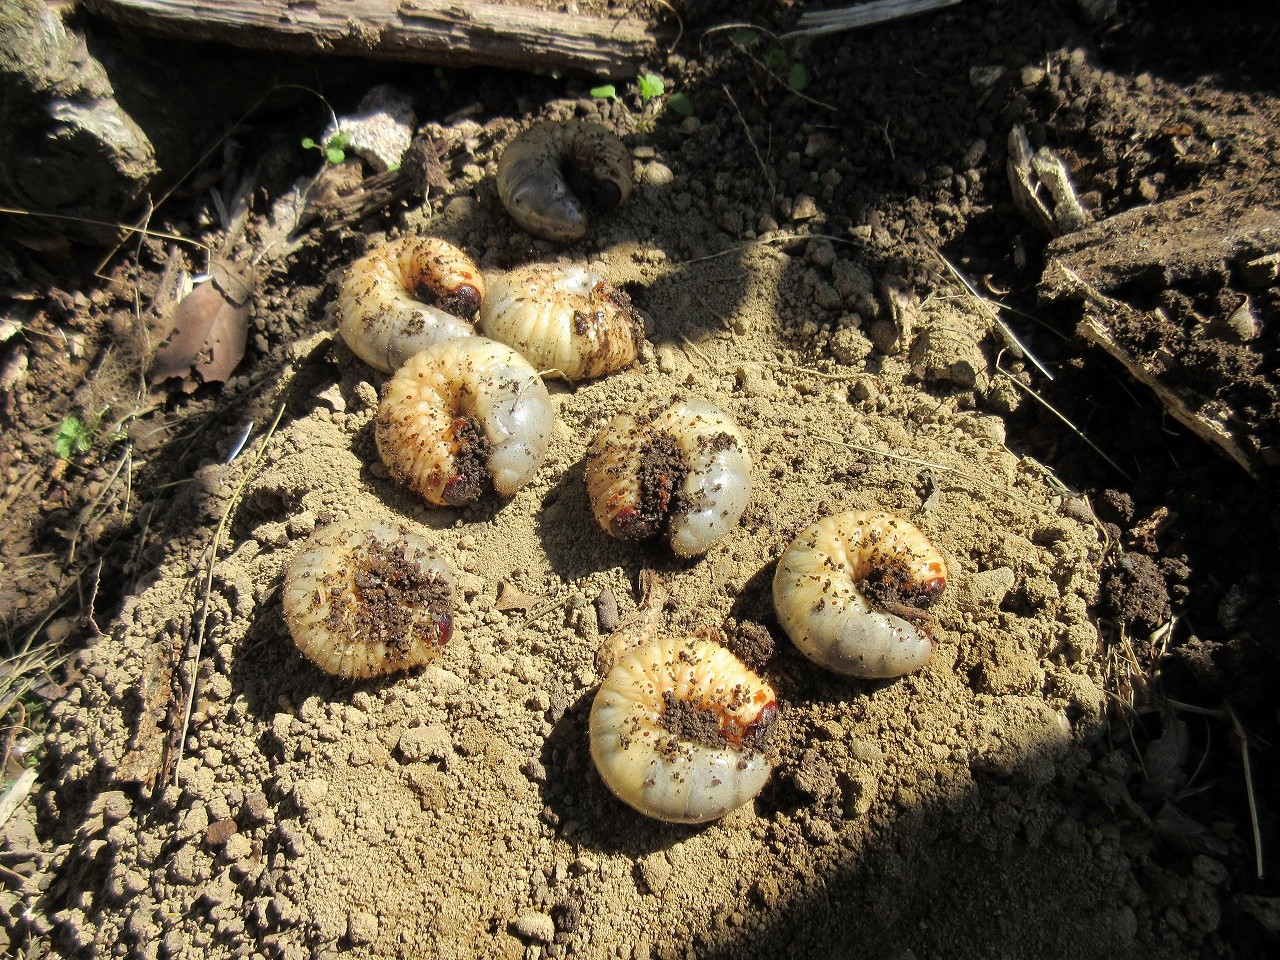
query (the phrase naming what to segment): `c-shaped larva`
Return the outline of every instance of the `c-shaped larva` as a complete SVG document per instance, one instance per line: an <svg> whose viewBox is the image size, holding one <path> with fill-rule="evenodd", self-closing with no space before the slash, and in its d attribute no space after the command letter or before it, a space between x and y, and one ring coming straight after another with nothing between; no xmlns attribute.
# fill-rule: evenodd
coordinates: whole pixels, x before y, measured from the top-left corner
<svg viewBox="0 0 1280 960"><path fill-rule="evenodd" d="M478 268L465 253L445 241L429 237L405 237L377 247L348 267L340 286L337 305L340 334L352 351L374 368L391 374L410 357L429 345L476 334L470 319L476 314L485 296L486 285Z"/></svg>
<svg viewBox="0 0 1280 960"><path fill-rule="evenodd" d="M509 496L534 477L547 453L555 415L546 388L535 370L511 348L483 337L468 337L432 346L411 357L385 385L375 421L375 435L378 451L392 478L437 505L460 506L475 502L490 489Z"/></svg>
<svg viewBox="0 0 1280 960"><path fill-rule="evenodd" d="M484 335L514 347L546 376L561 376L571 381L596 377L625 367L636 359L644 339L643 326L627 295L584 267L536 264L488 277L489 293L481 309L479 325Z"/></svg>
<svg viewBox="0 0 1280 960"><path fill-rule="evenodd" d="M702 399L689 399L643 414L619 414L596 436L587 453L585 476L588 497L597 523L612 536L626 540L647 538L666 527L673 552L685 557L704 553L737 523L751 495L751 460L743 434L733 420L718 408Z"/></svg>
<svg viewBox="0 0 1280 960"><path fill-rule="evenodd" d="M284 619L298 649L321 669L340 677L357 679L391 674L425 664L436 657L451 637L453 577L449 565L428 540L404 527L369 519L340 521L313 533L286 573L283 592Z"/></svg>
<svg viewBox="0 0 1280 960"><path fill-rule="evenodd" d="M669 822L700 823L716 818L752 800L762 789L772 768L765 749L777 716L776 698L770 686L718 643L698 638L667 638L637 649L622 658L607 675L594 699L589 724L591 756L604 782L618 798L645 815Z"/></svg>
<svg viewBox="0 0 1280 960"><path fill-rule="evenodd" d="M873 602L906 610L925 608L941 594L947 582L947 563L921 531L908 522L885 512L846 512L817 521L799 534L779 559L773 585L774 606L781 624L798 649L808 658L834 672L862 678L894 678L921 668L932 655L933 644L927 635L903 617L874 608Z"/></svg>
<svg viewBox="0 0 1280 960"><path fill-rule="evenodd" d="M561 241L579 239L587 235L590 220L588 208L607 211L621 204L631 193L634 180L632 160L626 146L612 131L600 124L582 121L541 121L521 133L505 148L497 168L497 187L502 204L521 227L539 237Z"/></svg>

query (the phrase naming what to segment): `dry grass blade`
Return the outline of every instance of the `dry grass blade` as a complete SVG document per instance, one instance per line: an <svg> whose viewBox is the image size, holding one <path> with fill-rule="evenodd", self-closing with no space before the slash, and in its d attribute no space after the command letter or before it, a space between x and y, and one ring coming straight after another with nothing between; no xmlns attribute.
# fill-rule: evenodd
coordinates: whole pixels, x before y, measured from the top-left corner
<svg viewBox="0 0 1280 960"><path fill-rule="evenodd" d="M937 463L856 444L819 434L813 434L814 439L855 451L911 465L927 468L958 477L979 486L996 492L1026 507L1038 510L1046 509L1043 504L1037 504L1019 496L1008 487L990 481L976 474Z"/></svg>
<svg viewBox="0 0 1280 960"><path fill-rule="evenodd" d="M953 276L975 300L983 312L994 322L1005 338L1008 346L1020 352L1050 381L1055 379L1054 375L1026 346L1000 317L994 307L1003 307L982 295L968 278L937 249L931 247L933 252Z"/></svg>
<svg viewBox="0 0 1280 960"><path fill-rule="evenodd" d="M1264 878L1264 860L1257 802L1254 786L1247 734L1230 703L1225 703L1225 711L1231 723L1239 744L1254 843L1256 875L1260 881Z"/></svg>
<svg viewBox="0 0 1280 960"><path fill-rule="evenodd" d="M801 14L797 22L797 29L782 35L781 39L816 36L865 27L957 5L962 0L874 0L854 6L828 10L807 11Z"/></svg>
<svg viewBox="0 0 1280 960"><path fill-rule="evenodd" d="M1023 383L1000 365L999 357L997 357L996 370L1019 389L1030 396L1057 418L1073 432L1087 445L1129 482L1133 484L1133 477L1094 442L1078 427L1067 417L1030 387Z"/></svg>

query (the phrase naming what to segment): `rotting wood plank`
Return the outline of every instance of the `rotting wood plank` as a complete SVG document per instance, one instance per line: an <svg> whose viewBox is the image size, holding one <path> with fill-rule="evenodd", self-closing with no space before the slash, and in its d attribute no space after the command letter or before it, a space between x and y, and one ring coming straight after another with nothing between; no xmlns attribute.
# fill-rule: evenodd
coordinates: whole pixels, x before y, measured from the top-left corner
<svg viewBox="0 0 1280 960"><path fill-rule="evenodd" d="M633 77L658 48L651 23L634 17L608 18L468 0L309 0L295 3L278 0L83 0L86 7L112 20L186 38L225 42L237 46L312 53L328 53L425 62L450 67L487 66L528 70L572 70L614 79Z"/></svg>

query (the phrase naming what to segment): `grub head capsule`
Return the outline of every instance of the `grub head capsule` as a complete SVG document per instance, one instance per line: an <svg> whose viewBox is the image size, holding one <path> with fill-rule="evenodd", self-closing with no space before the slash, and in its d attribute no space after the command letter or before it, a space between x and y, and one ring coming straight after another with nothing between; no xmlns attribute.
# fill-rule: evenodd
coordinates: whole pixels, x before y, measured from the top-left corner
<svg viewBox="0 0 1280 960"><path fill-rule="evenodd" d="M582 121L540 121L521 133L505 148L497 169L497 189L504 208L523 229L542 238L561 241L580 239L588 233L592 210L609 210L625 201L633 189L634 175L630 154L620 139L604 125Z"/></svg>

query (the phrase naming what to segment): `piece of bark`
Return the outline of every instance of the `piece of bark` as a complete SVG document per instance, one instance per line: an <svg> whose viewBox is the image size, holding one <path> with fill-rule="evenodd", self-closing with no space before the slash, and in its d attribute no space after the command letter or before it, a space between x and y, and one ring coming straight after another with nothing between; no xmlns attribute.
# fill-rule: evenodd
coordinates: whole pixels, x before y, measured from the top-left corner
<svg viewBox="0 0 1280 960"><path fill-rule="evenodd" d="M1278 188L1275 182L1264 179L1249 183L1220 183L1153 205L1132 209L1049 243L1039 292L1048 300L1077 306L1077 332L1121 362L1133 377L1149 387L1172 416L1200 438L1218 448L1255 477L1275 477L1280 461L1280 383L1268 372L1258 348L1240 334L1239 305L1253 306L1243 292L1242 268L1274 248L1280 238L1280 211L1268 200ZM1216 367L1204 359L1219 355L1225 359ZM1257 322L1275 322L1270 318L1252 318Z"/></svg>
<svg viewBox="0 0 1280 960"><path fill-rule="evenodd" d="M112 19L169 34L224 42L239 46L314 53L329 53L426 62L450 67L487 66L518 69L575 70L613 79L632 78L656 50L656 40L648 22L631 17L607 18L469 0L314 0L305 4L283 4L276 0L86 0L86 6Z"/></svg>
<svg viewBox="0 0 1280 960"><path fill-rule="evenodd" d="M156 176L158 169L154 148L147 136L117 102L104 65L90 53L83 35L65 26L58 12L41 0L0 0L0 204L64 218L56 221L56 232L108 243L119 233L110 223L120 219ZM24 226L39 230L44 225L38 221Z"/></svg>

